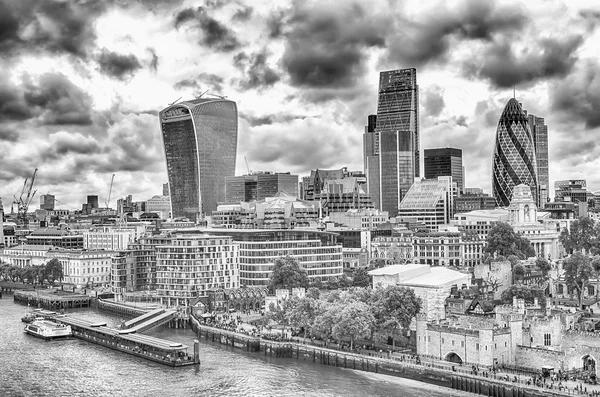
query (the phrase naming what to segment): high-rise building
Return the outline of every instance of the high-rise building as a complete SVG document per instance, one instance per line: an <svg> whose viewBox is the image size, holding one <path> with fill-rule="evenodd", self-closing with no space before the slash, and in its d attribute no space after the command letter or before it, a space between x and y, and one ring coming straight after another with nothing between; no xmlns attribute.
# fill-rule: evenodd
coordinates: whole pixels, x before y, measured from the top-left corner
<svg viewBox="0 0 600 397"><path fill-rule="evenodd" d="M238 127L236 102L220 98L199 98L178 103L162 110L159 115L166 158L172 213L173 218L187 218L195 222L200 214L208 214L217 209L217 203L225 201L225 177L234 175L236 158Z"/></svg>
<svg viewBox="0 0 600 397"><path fill-rule="evenodd" d="M379 160L379 209L386 211L393 217L397 215L400 203L410 188L415 178L420 176L419 133L419 121L418 88L416 78L416 69L411 68L380 72L380 76L375 139L378 134Z"/></svg>
<svg viewBox="0 0 600 397"><path fill-rule="evenodd" d="M89 205L91 209L95 209L99 208L99 203L98 196L96 195L88 195L87 197L87 201L88 207Z"/></svg>
<svg viewBox="0 0 600 397"><path fill-rule="evenodd" d="M363 151L364 169L367 179L367 186L366 191L371 197L375 208L380 208L380 196L379 191L380 187L379 160L379 135L376 131L376 125L377 115L368 115L368 123L365 127L365 132L363 136Z"/></svg>
<svg viewBox="0 0 600 397"><path fill-rule="evenodd" d="M0 199L0 247L4 247L4 228L3 224L4 212L3 206L1 198Z"/></svg>
<svg viewBox="0 0 600 397"><path fill-rule="evenodd" d="M55 196L53 195L47 194L45 195L41 195L40 198L40 209L44 210L53 211L55 207Z"/></svg>
<svg viewBox="0 0 600 397"><path fill-rule="evenodd" d="M456 183L452 181L452 177L446 176L441 176L434 179L415 179L414 183L409 190L401 202L398 214L402 219L413 219L426 225L430 230L434 231L438 230L439 225L448 224L453 215L454 204L453 200L457 189Z"/></svg>
<svg viewBox="0 0 600 397"><path fill-rule="evenodd" d="M570 201L576 203L587 203L588 192L586 188L586 180L561 180L554 182L555 196L555 201Z"/></svg>
<svg viewBox="0 0 600 397"><path fill-rule="evenodd" d="M291 175L289 172L285 173L260 172L248 175L240 176L229 176L225 178L226 191L225 198L225 203L238 203L243 201L247 202L259 200L274 196L281 191L293 196L298 197L298 175Z"/></svg>
<svg viewBox="0 0 600 397"><path fill-rule="evenodd" d="M534 144L528 124L528 119L520 104L515 98L511 98L506 105L499 120L496 136L492 168L492 193L499 207L508 207L511 201L514 187L521 184L525 184L531 188L533 196L537 202L538 181L537 176L537 164Z"/></svg>
<svg viewBox="0 0 600 397"><path fill-rule="evenodd" d="M528 119L536 154L538 185L538 200L537 204L538 208L543 208L545 203L549 201L549 169L548 146L548 128L545 124L544 118L536 117L535 115L529 114Z"/></svg>
<svg viewBox="0 0 600 397"><path fill-rule="evenodd" d="M162 195L164 196L168 196L170 195L169 190L169 185L168 183L164 183L162 186Z"/></svg>
<svg viewBox="0 0 600 397"><path fill-rule="evenodd" d="M453 181L457 183L459 194L464 193L464 169L462 161L462 149L446 147L446 148L424 149L424 175L426 179L434 179L440 176L451 176Z"/></svg>

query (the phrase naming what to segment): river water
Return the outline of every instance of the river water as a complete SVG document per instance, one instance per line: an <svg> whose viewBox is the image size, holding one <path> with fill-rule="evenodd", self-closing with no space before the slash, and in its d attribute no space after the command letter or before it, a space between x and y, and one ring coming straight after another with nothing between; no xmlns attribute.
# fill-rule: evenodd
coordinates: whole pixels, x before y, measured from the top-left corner
<svg viewBox="0 0 600 397"><path fill-rule="evenodd" d="M24 324L19 320L25 313L25 307L14 303L10 294L0 300L0 396L212 396L400 396L423 397L462 396L466 394L447 389L401 378L332 367L301 360L266 357L258 353L250 353L200 340L201 366L195 367L171 368L77 339L60 340L47 342L23 333ZM183 343L193 348L194 333L188 329L177 330L160 327L146 334ZM75 309L66 314L89 320L104 320L112 327L120 323L121 318L89 309Z"/></svg>

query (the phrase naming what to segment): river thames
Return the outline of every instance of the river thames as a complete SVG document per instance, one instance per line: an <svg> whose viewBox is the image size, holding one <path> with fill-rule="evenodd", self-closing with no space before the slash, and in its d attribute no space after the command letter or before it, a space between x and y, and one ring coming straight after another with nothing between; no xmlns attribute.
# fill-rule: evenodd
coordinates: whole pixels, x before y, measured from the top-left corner
<svg viewBox="0 0 600 397"><path fill-rule="evenodd" d="M6 294L0 301L0 396L249 396L402 396L421 397L464 396L464 393L405 379L332 367L301 360L272 358L256 353L248 353L201 340L200 349L201 366L197 367L171 368L76 339L61 340L46 342L23 333L24 324L20 319L25 313L26 307L13 303L11 295ZM188 329L177 330L160 327L145 334L183 343L193 348L194 333ZM88 309L68 311L68 315L80 318L107 321L109 326L115 326L122 318Z"/></svg>

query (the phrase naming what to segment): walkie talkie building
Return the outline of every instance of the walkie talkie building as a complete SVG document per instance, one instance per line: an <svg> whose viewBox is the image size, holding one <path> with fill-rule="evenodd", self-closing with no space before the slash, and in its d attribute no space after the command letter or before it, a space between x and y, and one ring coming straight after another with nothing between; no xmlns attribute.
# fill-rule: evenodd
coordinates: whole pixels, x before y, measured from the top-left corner
<svg viewBox="0 0 600 397"><path fill-rule="evenodd" d="M538 193L537 164L534 143L528 124L528 118L521 106L515 98L511 98L506 105L500 118L497 129L492 168L493 175L492 190L498 206L503 207L508 207L511 201L514 187L521 184L528 185L536 202Z"/></svg>
<svg viewBox="0 0 600 397"><path fill-rule="evenodd" d="M172 218L186 218L195 222L200 214L208 214L217 209L217 203L225 201L225 177L235 175L238 128L237 115L237 107L235 102L220 98L204 99L200 98L175 104L161 111L159 116L167 166L171 204Z"/></svg>

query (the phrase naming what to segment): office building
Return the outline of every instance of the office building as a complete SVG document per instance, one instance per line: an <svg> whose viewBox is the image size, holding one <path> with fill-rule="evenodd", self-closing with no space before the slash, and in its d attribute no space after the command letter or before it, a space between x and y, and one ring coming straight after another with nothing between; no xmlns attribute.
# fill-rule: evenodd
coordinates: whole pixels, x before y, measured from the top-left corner
<svg viewBox="0 0 600 397"><path fill-rule="evenodd" d="M363 137L363 150L364 172L366 174L367 184L366 192L370 195L376 209L380 209L380 195L379 191L380 187L379 160L379 135L376 129L377 115L368 115L368 121Z"/></svg>
<svg viewBox="0 0 600 397"><path fill-rule="evenodd" d="M488 194L482 192L480 193L465 193L455 198L455 213L461 213L479 210L492 210L496 208L496 200Z"/></svg>
<svg viewBox="0 0 600 397"><path fill-rule="evenodd" d="M200 215L208 214L217 209L217 204L225 201L225 177L235 175L238 127L236 102L221 98L200 98L178 103L162 110L159 115L166 158L171 204L171 211L173 218L186 218L192 221L197 221Z"/></svg>
<svg viewBox="0 0 600 397"><path fill-rule="evenodd" d="M298 197L298 175L293 175L289 173L259 172L242 176L229 176L225 178L226 193L225 198L225 203L234 203L256 201L275 196L280 191L292 196Z"/></svg>
<svg viewBox="0 0 600 397"><path fill-rule="evenodd" d="M2 248L5 246L4 237L4 211L1 197L0 199L0 248Z"/></svg>
<svg viewBox="0 0 600 397"><path fill-rule="evenodd" d="M133 229L113 229L109 227L97 227L83 232L83 248L93 250L107 250L114 251L125 250L135 239L136 231Z"/></svg>
<svg viewBox="0 0 600 397"><path fill-rule="evenodd" d="M554 195L555 201L570 201L574 203L587 203L588 193L586 186L586 180L561 180L559 181L555 181L554 186Z"/></svg>
<svg viewBox="0 0 600 397"><path fill-rule="evenodd" d="M453 192L457 189L455 184L450 176L442 176L435 179L416 179L402 201L398 211L398 215L402 220L409 219L424 223L427 228L431 231L437 231L439 226L444 224L448 224L453 215L453 211L454 205L453 200L454 196Z"/></svg>
<svg viewBox="0 0 600 397"><path fill-rule="evenodd" d="M550 187L549 182L549 167L548 144L548 129L544 119L531 114L528 114L528 121L531 132L536 154L537 166L538 188L538 200L537 205L539 208L543 208L545 203L549 202L549 191Z"/></svg>
<svg viewBox="0 0 600 397"><path fill-rule="evenodd" d="M511 98L506 105L499 120L496 135L492 168L492 193L499 207L508 207L511 201L514 187L522 183L530 187L534 198L537 203L538 191L537 164L534 144L527 117L520 104L515 98Z"/></svg>
<svg viewBox="0 0 600 397"><path fill-rule="evenodd" d="M238 245L234 244L231 237L202 234L178 235L167 245L156 246L156 271L157 295L162 305L171 306L189 306L194 299L208 296L208 291L214 288L239 288L239 254Z"/></svg>
<svg viewBox="0 0 600 397"><path fill-rule="evenodd" d="M98 250L70 249L49 250L45 255L46 260L56 259L62 264L64 276L62 282L83 286L110 285L111 263L111 258L114 254L114 251Z"/></svg>
<svg viewBox="0 0 600 397"><path fill-rule="evenodd" d="M58 247L68 249L83 249L83 235L72 232L62 229L46 227L48 228L40 228L35 230L25 237L26 243L32 245L45 245Z"/></svg>
<svg viewBox="0 0 600 397"><path fill-rule="evenodd" d="M41 195L40 198L40 209L49 211L53 211L55 207L55 196L53 195L47 194L45 195Z"/></svg>
<svg viewBox="0 0 600 397"><path fill-rule="evenodd" d="M424 175L425 179L434 179L440 176L451 176L453 181L457 184L459 194L464 193L464 170L462 158L462 150L460 149L447 147L447 148L424 149Z"/></svg>
<svg viewBox="0 0 600 397"><path fill-rule="evenodd" d="M419 133L419 112L418 89L416 75L416 69L411 68L380 72L377 114L375 132L378 139L379 156L379 209L388 212L392 218L396 216L401 202L413 183L414 179L420 176Z"/></svg>
<svg viewBox="0 0 600 397"><path fill-rule="evenodd" d="M170 216L170 208L171 208L169 196L156 195L146 201L145 206L145 212L155 213L159 214L161 219L168 219Z"/></svg>

